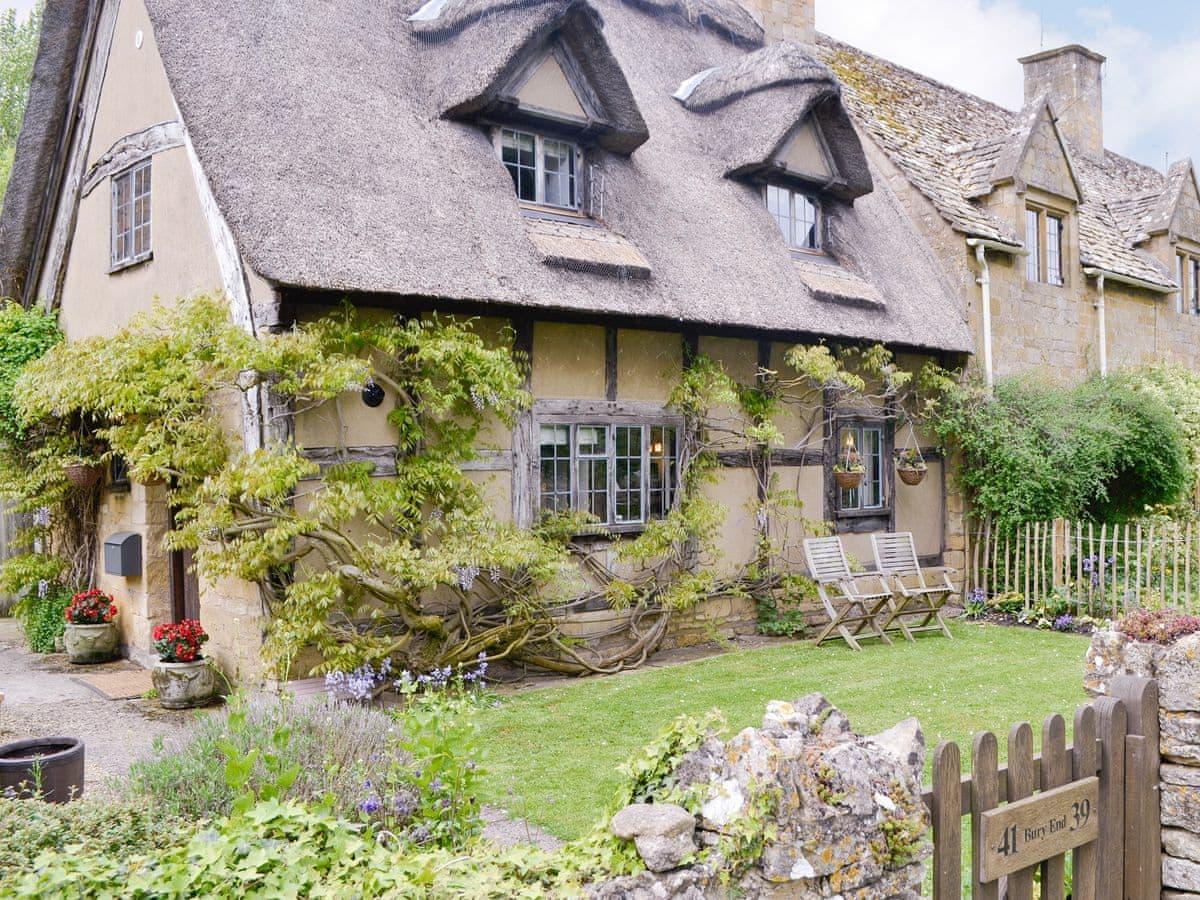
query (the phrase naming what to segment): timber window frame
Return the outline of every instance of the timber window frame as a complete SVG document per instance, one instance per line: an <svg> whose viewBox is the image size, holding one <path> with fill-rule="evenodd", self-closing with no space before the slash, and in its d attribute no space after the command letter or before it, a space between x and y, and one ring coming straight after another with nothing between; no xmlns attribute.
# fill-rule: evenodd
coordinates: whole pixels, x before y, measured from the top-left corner
<svg viewBox="0 0 1200 900"><path fill-rule="evenodd" d="M824 218L820 201L814 193L780 184L766 183L763 187L763 198L768 211L780 230L789 249L794 252L809 254L823 252L823 234Z"/></svg>
<svg viewBox="0 0 1200 900"><path fill-rule="evenodd" d="M152 259L152 158L148 157L111 176L111 207L110 274Z"/></svg>
<svg viewBox="0 0 1200 900"><path fill-rule="evenodd" d="M666 517L679 498L679 453L683 424L673 418L637 420L582 417L573 421L554 416L535 422L536 458L536 508L539 514L574 511L591 513L606 530L616 532L640 530L650 521Z"/></svg>
<svg viewBox="0 0 1200 900"><path fill-rule="evenodd" d="M1195 253L1184 250L1179 250L1176 255L1176 272L1179 289L1177 293L1176 309L1178 313L1183 314L1200 315L1200 253Z"/></svg>
<svg viewBox="0 0 1200 900"><path fill-rule="evenodd" d="M506 126L500 126L494 129L494 144L497 156L511 177L518 200L523 206L540 207L551 210L579 213L582 209L584 157L582 147L576 142L536 130Z"/></svg>
<svg viewBox="0 0 1200 900"><path fill-rule="evenodd" d="M1042 205L1029 203L1025 207L1025 243L1028 251L1025 275L1028 282L1045 284L1056 287L1066 286L1066 256L1068 216L1064 213Z"/></svg>
<svg viewBox="0 0 1200 900"><path fill-rule="evenodd" d="M894 438L894 424L891 419L861 415L841 415L834 419L831 436L831 451L826 467L825 477L835 520L841 523L851 520L890 520L894 504L892 465ZM847 434L852 435L853 444L865 469L861 486L855 489L845 490L838 487L833 476L833 468L843 456Z"/></svg>

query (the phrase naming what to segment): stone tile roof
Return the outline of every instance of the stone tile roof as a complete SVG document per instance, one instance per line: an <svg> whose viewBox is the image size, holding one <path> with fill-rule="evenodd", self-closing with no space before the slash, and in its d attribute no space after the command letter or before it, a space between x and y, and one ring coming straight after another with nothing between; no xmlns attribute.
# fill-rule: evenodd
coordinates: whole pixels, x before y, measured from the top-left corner
<svg viewBox="0 0 1200 900"><path fill-rule="evenodd" d="M967 235L1020 246L1023 241L1010 224L999 220L978 201L1014 166L1015 155L1041 107L1038 100L1017 113L822 35L818 39L817 54L838 76L844 85L843 99L853 118L916 188L924 194L953 228ZM1134 245L1146 236L1138 223L1175 205L1168 179L1154 169L1108 151L1100 162L1072 152L1067 150L1083 195L1078 207L1082 263L1165 287L1175 287L1173 277L1161 263Z"/></svg>

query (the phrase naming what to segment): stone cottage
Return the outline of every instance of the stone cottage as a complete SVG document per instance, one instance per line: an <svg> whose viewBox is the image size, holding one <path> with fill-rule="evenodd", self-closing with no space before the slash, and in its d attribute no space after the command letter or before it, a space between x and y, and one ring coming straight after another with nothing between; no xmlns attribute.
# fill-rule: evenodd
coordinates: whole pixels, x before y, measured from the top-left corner
<svg viewBox="0 0 1200 900"><path fill-rule="evenodd" d="M1180 289L1170 256L1178 252L1186 293L1197 289L1196 183L1189 165L1165 176L1102 151L1097 71L1094 133L1066 126L1067 59L1096 60L1082 49L1027 61L1033 92L1025 112L1002 110L815 34L812 0L522 0L398 0L340 3L298 0L265 16L256 4L175 0L48 0L28 110L0 223L0 292L57 311L69 339L111 332L155 300L223 290L235 321L256 334L286 328L343 302L400 316L440 311L477 317L484 331L510 326L531 360L532 411L473 466L502 516L527 525L544 509L585 508L620 533L634 532L673 503L677 418L665 401L687 357L704 353L746 385L764 368L787 373L782 353L795 343L886 344L909 369L929 359L956 365L976 351L998 373L1038 363L1078 371L1189 350L1193 303L1169 299ZM892 420L870 410L833 408L815 443L788 419L772 467L809 516L830 521L864 559L871 531L912 530L924 560L961 564L962 513L935 448L921 447L931 471L920 487L897 486L890 457L897 440ZM130 484L115 471L104 491L99 534L138 533L146 560L136 576L97 575L118 599L127 652L145 659L154 623L199 615L220 663L239 678L259 678L264 610L253 585L198 583L185 554L161 549L172 516L163 488ZM318 458L348 446L385 476L395 440L383 410L364 406L356 392L345 397L346 429L316 414L298 422L294 439ZM722 547L730 565L749 559L760 523L751 511L759 482L746 454L727 454L712 493L730 509ZM862 490L838 491L831 474L837 447L846 438L861 447L868 472ZM255 407L240 416L245 447L276 440ZM884 111L907 103L923 127L901 130Z"/></svg>

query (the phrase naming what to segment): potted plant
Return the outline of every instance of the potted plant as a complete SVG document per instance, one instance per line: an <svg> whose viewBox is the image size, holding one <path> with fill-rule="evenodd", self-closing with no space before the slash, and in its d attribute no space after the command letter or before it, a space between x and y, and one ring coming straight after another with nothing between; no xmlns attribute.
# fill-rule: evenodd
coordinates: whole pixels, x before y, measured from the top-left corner
<svg viewBox="0 0 1200 900"><path fill-rule="evenodd" d="M81 489L88 489L94 487L100 480L103 475L103 467L94 461L84 459L80 457L76 457L64 462L63 468L65 476L74 487Z"/></svg>
<svg viewBox="0 0 1200 900"><path fill-rule="evenodd" d="M898 451L896 457L896 469L901 480L907 485L915 486L921 483L927 474L927 466L918 449L914 447Z"/></svg>
<svg viewBox="0 0 1200 900"><path fill-rule="evenodd" d="M64 632L64 645L72 664L92 664L110 661L117 656L119 644L119 632L115 620L118 610L112 597L97 588L74 594L65 612L66 624Z"/></svg>
<svg viewBox="0 0 1200 900"><path fill-rule="evenodd" d="M154 648L159 657L152 670L152 681L162 707L169 709L181 709L205 705L214 697L217 685L215 672L200 652L200 648L209 638L198 620L187 619L177 623L166 623L155 626L152 633Z"/></svg>

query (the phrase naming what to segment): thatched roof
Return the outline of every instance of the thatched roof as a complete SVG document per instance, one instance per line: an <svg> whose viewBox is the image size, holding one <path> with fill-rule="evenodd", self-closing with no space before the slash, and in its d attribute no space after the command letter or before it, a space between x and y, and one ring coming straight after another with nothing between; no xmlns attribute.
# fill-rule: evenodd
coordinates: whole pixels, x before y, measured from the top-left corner
<svg viewBox="0 0 1200 900"><path fill-rule="evenodd" d="M44 7L41 39L32 77L30 97L6 194L2 199L3 214L0 218L0 297L18 297L26 277L37 236L43 199L53 180L57 146L62 139L76 58L89 26L88 4L50 1Z"/></svg>
<svg viewBox="0 0 1200 900"><path fill-rule="evenodd" d="M424 0L284 0L268 14L245 0L147 0L161 54L185 124L217 200L250 267L284 289L392 295L396 298L442 298L539 310L638 317L802 335L823 335L956 351L972 346L958 296L884 180L852 204L831 200L826 210L834 265L815 289L802 277L763 204L759 187L748 179L728 177L738 128L753 134L754 154L783 135L812 104L796 101L807 84L779 84L754 92L709 113L691 111L672 97L681 82L705 68L735 66L762 42L757 24L734 0L591 0L605 41L651 137L630 155L594 147L587 158L604 180L603 219L596 232L529 226L485 131L473 122L444 118L449 105L483 94L522 48L537 44L574 3L551 0L446 0L435 17L410 22ZM825 131L836 152L862 158L856 139Z"/></svg>

